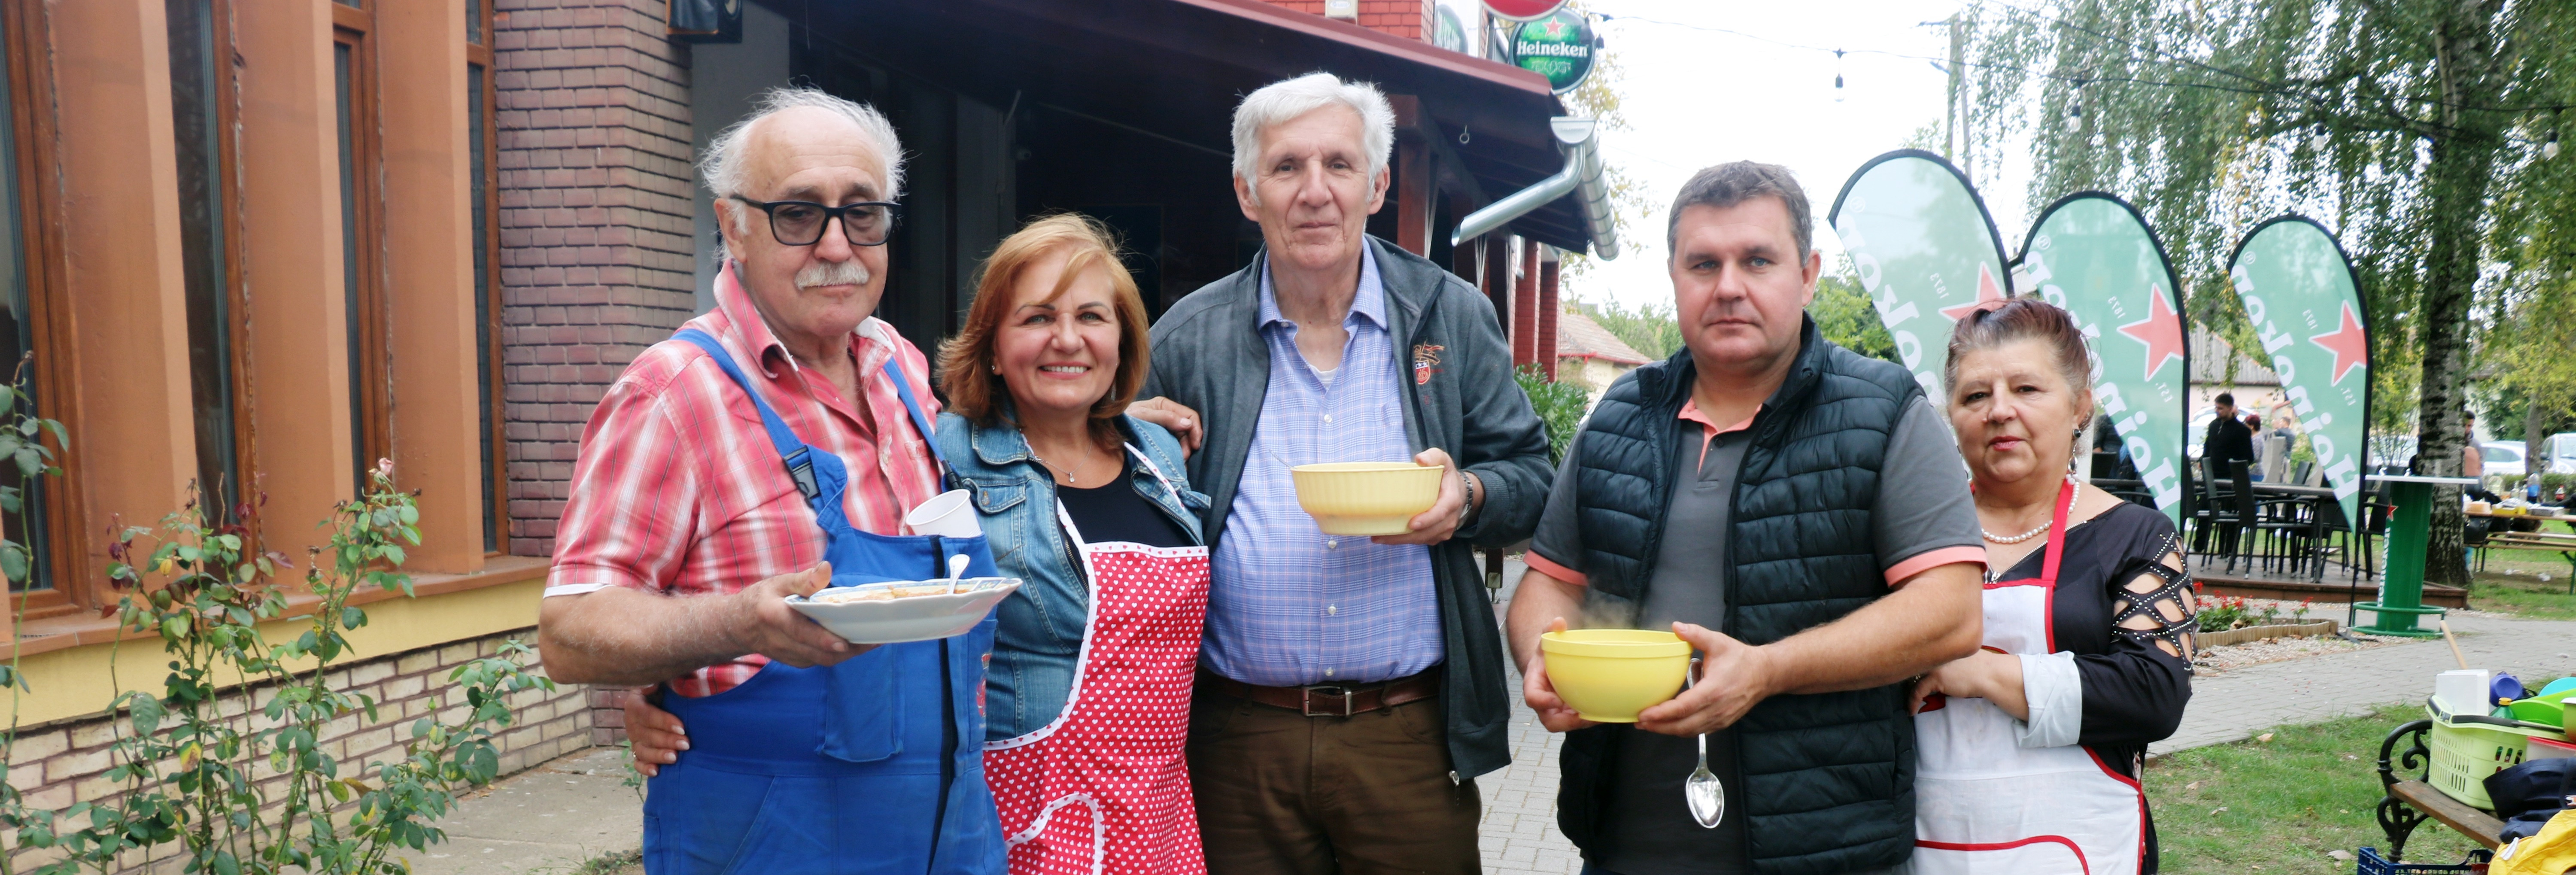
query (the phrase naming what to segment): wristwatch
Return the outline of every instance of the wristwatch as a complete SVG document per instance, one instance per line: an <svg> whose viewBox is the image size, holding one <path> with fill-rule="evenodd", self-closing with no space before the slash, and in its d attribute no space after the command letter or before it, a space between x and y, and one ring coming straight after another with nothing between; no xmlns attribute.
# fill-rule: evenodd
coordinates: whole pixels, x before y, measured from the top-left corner
<svg viewBox="0 0 2576 875"><path fill-rule="evenodd" d="M1465 498L1461 508L1457 528L1467 527L1480 514L1477 499L1480 489L1480 480L1462 469L1460 475Z"/></svg>

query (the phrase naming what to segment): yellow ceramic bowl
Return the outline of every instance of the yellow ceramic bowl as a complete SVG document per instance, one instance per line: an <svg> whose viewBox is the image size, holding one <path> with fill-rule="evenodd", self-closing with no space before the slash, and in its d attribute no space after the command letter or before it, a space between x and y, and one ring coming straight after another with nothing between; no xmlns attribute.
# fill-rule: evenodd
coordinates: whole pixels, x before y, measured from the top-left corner
<svg viewBox="0 0 2576 875"><path fill-rule="evenodd" d="M1410 462L1354 462L1313 464L1291 467L1292 479L1302 508L1314 518L1324 533L1336 535L1391 535L1407 533L1411 518L1429 509L1436 501L1445 468L1419 466Z"/></svg>
<svg viewBox="0 0 2576 875"><path fill-rule="evenodd" d="M1671 632L1611 629L1595 629L1544 633L1541 642L1548 677L1558 695L1586 720L1608 723L1634 723L1640 711L1673 698L1682 688L1689 663L1690 645Z"/></svg>

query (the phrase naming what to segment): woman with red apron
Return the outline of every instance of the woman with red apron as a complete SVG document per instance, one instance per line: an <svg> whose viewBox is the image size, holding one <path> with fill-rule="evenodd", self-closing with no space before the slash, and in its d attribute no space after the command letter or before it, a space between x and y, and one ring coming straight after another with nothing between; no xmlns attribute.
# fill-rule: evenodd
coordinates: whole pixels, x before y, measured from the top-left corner
<svg viewBox="0 0 2576 875"><path fill-rule="evenodd" d="M2083 426L2093 417L2083 337L2065 312L2039 300L2016 299L1963 318L1950 344L1949 414L1974 483L1990 563L1983 595L1983 649L1940 667L1918 684L1915 875L2123 875L2156 871L2154 827L2137 775L2147 744L2172 734L2189 695L2191 612L2174 526L2163 513L2077 482L2067 471Z"/></svg>
<svg viewBox="0 0 2576 875"><path fill-rule="evenodd" d="M1071 692L1054 720L1024 735L985 743L985 768L998 804L1013 875L1183 875L1205 872L1183 753L1196 659L1208 592L1209 552L1205 546L1157 547L1131 542L1088 543L1064 502L1058 501L1055 515L1089 585L1088 611ZM1130 445L1127 452L1174 494L1182 494L1141 451Z"/></svg>

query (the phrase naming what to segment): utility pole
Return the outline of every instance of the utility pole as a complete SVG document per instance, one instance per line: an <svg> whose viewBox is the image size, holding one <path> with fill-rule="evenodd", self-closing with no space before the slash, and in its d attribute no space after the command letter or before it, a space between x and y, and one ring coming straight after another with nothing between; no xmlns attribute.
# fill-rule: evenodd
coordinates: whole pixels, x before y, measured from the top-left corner
<svg viewBox="0 0 2576 875"><path fill-rule="evenodd" d="M1957 145L1956 166L1973 181L1973 152L1972 121L1969 116L1964 73L1964 34L1960 14L1954 13L1948 20L1950 42L1948 68L1949 105L1947 112Z"/></svg>
<svg viewBox="0 0 2576 875"><path fill-rule="evenodd" d="M1955 12L1947 21L1949 34L1948 77L1948 104L1945 108L1945 142L1944 159L1959 161L1960 145L1964 139L1960 132L1963 45L1958 16Z"/></svg>

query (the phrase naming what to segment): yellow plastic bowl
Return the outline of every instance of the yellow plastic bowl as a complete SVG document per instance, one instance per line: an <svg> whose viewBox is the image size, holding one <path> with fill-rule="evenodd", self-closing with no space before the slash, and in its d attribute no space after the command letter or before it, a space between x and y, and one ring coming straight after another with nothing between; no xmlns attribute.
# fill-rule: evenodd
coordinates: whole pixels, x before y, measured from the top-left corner
<svg viewBox="0 0 2576 875"><path fill-rule="evenodd" d="M1316 520L1321 531L1328 534L1365 536L1405 534L1411 519L1435 504L1445 468L1420 466L1409 462L1314 463L1290 468L1301 507Z"/></svg>
<svg viewBox="0 0 2576 875"><path fill-rule="evenodd" d="M1584 719L1604 723L1634 723L1642 710L1669 700L1681 690L1689 664L1690 645L1672 633L1662 631L1595 629L1544 633L1541 640L1547 675L1558 695Z"/></svg>

